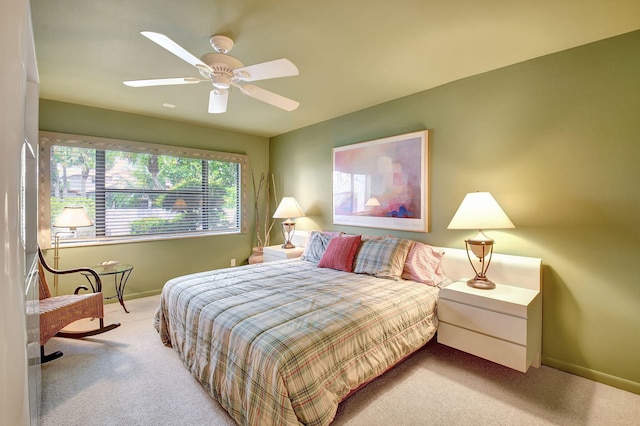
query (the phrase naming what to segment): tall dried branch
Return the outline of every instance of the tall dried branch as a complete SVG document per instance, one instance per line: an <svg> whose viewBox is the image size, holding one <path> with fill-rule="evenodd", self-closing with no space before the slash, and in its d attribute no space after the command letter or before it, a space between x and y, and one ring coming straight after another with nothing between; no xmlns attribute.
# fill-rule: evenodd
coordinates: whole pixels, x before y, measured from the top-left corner
<svg viewBox="0 0 640 426"><path fill-rule="evenodd" d="M271 183L265 173L262 172L257 182L253 170L251 171L254 196L254 204L255 214L257 247L261 248L268 245L270 240L270 234L276 219L269 220L271 195L274 195L274 201L277 205L277 200L274 175L271 173ZM260 207L264 201L264 211L261 213ZM264 214L264 222L261 221L261 214Z"/></svg>

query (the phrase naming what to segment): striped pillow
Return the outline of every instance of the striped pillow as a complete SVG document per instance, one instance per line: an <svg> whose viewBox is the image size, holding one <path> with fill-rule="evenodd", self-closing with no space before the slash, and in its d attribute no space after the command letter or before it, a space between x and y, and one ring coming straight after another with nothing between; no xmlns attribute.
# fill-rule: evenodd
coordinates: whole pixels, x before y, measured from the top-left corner
<svg viewBox="0 0 640 426"><path fill-rule="evenodd" d="M388 237L380 240L374 239L363 241L357 254L354 263L354 272L372 275L377 277L398 280L401 276L407 255L414 241L398 238Z"/></svg>
<svg viewBox="0 0 640 426"><path fill-rule="evenodd" d="M355 236L349 237L332 238L329 243L323 255L318 264L318 267L329 268L349 272L353 272L353 260L360 244L361 238L360 234Z"/></svg>
<svg viewBox="0 0 640 426"><path fill-rule="evenodd" d="M426 244L420 242L416 242L408 254L402 275L402 278L440 287L446 280L441 262L444 252L435 250L434 248Z"/></svg>
<svg viewBox="0 0 640 426"><path fill-rule="evenodd" d="M325 252L326 249L331 238L331 236L326 233L318 231L312 231L309 237L307 244L301 257L301 259L317 264L320 260Z"/></svg>

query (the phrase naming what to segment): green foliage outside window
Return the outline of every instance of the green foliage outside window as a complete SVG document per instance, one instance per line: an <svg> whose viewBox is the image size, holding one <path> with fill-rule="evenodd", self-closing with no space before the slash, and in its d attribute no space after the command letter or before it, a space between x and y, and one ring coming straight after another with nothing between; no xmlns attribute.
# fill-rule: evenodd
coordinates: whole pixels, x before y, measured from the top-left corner
<svg viewBox="0 0 640 426"><path fill-rule="evenodd" d="M178 155L167 155L154 152L137 152L104 147L100 149L80 143L65 144L65 140L52 140L50 144L50 207L52 224L65 205L83 206L96 225L90 230L84 229L82 237L101 238L213 232L238 232L240 228L241 173L242 169L240 162Z"/></svg>

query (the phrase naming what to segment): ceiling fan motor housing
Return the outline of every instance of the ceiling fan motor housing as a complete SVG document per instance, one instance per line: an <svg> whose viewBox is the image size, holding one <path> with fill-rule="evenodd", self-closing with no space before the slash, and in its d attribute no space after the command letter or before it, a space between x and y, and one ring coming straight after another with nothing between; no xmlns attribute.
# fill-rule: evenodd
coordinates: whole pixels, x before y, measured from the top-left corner
<svg viewBox="0 0 640 426"><path fill-rule="evenodd" d="M212 75L209 70L204 69L200 69L200 73L206 78L211 79L215 87L221 89L228 89L234 76L234 70L244 66L239 60L231 56L215 53L209 53L202 56L200 59L214 71Z"/></svg>

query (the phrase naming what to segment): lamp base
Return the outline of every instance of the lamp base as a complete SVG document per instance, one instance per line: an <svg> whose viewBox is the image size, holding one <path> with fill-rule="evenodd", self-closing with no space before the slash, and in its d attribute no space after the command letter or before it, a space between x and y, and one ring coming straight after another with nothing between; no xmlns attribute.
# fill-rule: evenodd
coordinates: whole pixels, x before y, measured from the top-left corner
<svg viewBox="0 0 640 426"><path fill-rule="evenodd" d="M492 258L494 240L487 237L480 229L477 235L473 238L465 240L466 249L468 258L475 273L475 277L467 281L467 285L473 288L488 290L493 289L497 286L485 276ZM474 253L477 257L480 263L480 267L476 268L471 258L471 253Z"/></svg>
<svg viewBox="0 0 640 426"><path fill-rule="evenodd" d="M474 288L489 290L491 289L495 289L496 285L491 281L485 277L483 277L476 275L475 277L467 281L467 285Z"/></svg>
<svg viewBox="0 0 640 426"><path fill-rule="evenodd" d="M282 223L282 232L285 242L281 247L287 249L295 248L295 245L291 241L295 232L295 223L290 218Z"/></svg>

